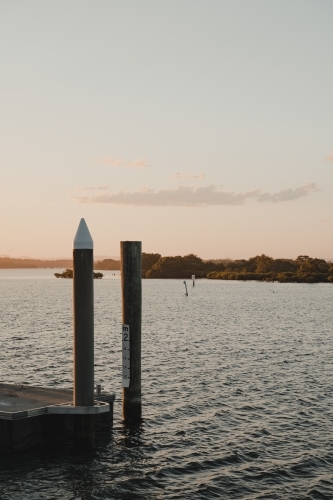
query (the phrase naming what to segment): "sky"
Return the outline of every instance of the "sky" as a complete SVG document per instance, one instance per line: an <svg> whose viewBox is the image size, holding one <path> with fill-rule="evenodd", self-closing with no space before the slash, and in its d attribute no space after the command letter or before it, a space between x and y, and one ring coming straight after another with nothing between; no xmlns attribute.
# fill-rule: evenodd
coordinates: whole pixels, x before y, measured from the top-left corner
<svg viewBox="0 0 333 500"><path fill-rule="evenodd" d="M299 254L333 260L333 140L332 121L333 99L332 31L333 1L324 0L65 0L1 0L0 5L0 255L52 258L71 257L74 237L81 217L85 218L94 241L95 256L118 256L120 240L141 240L144 251L172 255L196 254L203 258L248 258L262 253L275 257L296 258Z"/></svg>

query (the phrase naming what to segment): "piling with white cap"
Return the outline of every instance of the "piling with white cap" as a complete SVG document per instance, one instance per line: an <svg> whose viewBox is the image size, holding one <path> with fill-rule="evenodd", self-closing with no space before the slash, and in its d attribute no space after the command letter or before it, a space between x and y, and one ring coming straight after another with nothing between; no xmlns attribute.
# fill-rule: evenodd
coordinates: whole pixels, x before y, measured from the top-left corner
<svg viewBox="0 0 333 500"><path fill-rule="evenodd" d="M94 308L93 285L93 241L86 223L82 217L74 240L73 251L73 301L74 323L74 381L73 402L74 406L94 406ZM78 441L90 441L93 437L93 421L91 415L77 415L75 418L75 433Z"/></svg>

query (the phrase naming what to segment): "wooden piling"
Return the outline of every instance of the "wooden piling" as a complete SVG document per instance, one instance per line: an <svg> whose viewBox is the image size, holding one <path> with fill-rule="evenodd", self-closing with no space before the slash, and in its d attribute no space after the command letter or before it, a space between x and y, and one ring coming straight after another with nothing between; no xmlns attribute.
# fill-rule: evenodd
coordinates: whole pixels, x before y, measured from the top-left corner
<svg viewBox="0 0 333 500"><path fill-rule="evenodd" d="M134 422L140 420L142 416L141 375L141 332L142 310L142 285L141 281L142 267L142 257L141 242L135 241L123 241L120 246L121 254L121 272L122 294L122 323L129 326L130 340L130 365L129 382L128 387L123 387L123 420L127 422Z"/></svg>
<svg viewBox="0 0 333 500"><path fill-rule="evenodd" d="M93 285L93 242L87 226L83 218L81 220L74 240L73 259L73 303L74 325L74 379L73 406L94 406L94 308ZM93 439L93 420L91 415L77 415L75 418L75 438L78 444L91 444Z"/></svg>

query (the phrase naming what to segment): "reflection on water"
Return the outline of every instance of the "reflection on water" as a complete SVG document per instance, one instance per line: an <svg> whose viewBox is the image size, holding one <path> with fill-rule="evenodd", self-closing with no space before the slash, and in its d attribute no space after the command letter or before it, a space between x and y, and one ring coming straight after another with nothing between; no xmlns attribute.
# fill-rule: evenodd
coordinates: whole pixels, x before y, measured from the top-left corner
<svg viewBox="0 0 333 500"><path fill-rule="evenodd" d="M0 456L0 499L137 499L215 498L238 499L278 499L333 498L332 311L333 285L312 285L198 281L185 298L182 280L144 280L143 285L143 422L135 428L125 427L121 421L121 305L119 272L116 277L107 274L106 279L95 281L95 305L96 379L106 389L116 393L114 429L97 433L95 450L78 454L69 442L52 449L42 449ZM72 383L72 336L71 301L72 281L53 279L53 270L0 270L1 381L12 383L27 383L47 386L70 387Z"/></svg>

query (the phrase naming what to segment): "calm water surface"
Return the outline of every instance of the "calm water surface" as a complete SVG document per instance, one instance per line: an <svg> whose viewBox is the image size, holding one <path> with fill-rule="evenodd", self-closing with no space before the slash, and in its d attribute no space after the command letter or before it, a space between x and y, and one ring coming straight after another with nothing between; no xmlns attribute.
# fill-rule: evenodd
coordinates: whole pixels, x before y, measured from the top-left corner
<svg viewBox="0 0 333 500"><path fill-rule="evenodd" d="M56 450L39 449L18 454L0 455L0 499L274 499L333 499L333 388L332 309L333 285L319 284L315 285L197 280L195 288L189 287L189 296L185 298L183 280L143 280L143 424L133 430L123 427L121 420L121 306L119 273L106 272L106 277L95 282L95 381L116 394L114 429L97 435L95 451L77 455L69 442ZM0 270L0 330L1 334L0 377L2 382L70 388L72 384L72 281L53 278L53 270Z"/></svg>

